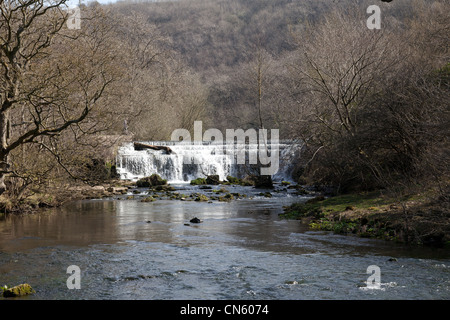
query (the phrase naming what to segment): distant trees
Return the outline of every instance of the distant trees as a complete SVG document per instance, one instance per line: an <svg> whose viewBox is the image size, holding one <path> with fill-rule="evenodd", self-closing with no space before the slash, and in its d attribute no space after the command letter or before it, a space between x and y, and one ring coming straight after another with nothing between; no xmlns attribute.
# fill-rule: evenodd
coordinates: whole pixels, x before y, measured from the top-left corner
<svg viewBox="0 0 450 320"><path fill-rule="evenodd" d="M222 129L258 127L279 128L283 138L301 139L305 144L304 154L298 160L303 172L303 178L312 183L338 185L340 191L370 189L392 185L425 183L429 176L444 182L448 175L448 109L444 100L448 92L448 1L437 0L432 2L399 0L386 4L379 2L382 12L382 30L369 30L366 25L368 0L358 1L356 5L343 1L310 0L256 1L235 0L201 1L186 1L155 3L120 3L110 8L128 18L132 12L141 12L135 32L152 43L159 38L166 39L163 52L160 45L153 47L140 46L149 52L162 52L145 67L134 67L138 76L137 86L123 87L128 92L134 92L123 104L131 103L135 99L139 117L129 117L130 126L141 137L164 137L172 124L189 129L193 122L209 115L209 126ZM186 71L185 63L193 72ZM258 38L258 46L252 46Z"/></svg>
<svg viewBox="0 0 450 320"><path fill-rule="evenodd" d="M388 70L393 67L394 62L389 54L391 47L383 33L374 33L364 27L364 17L355 13L350 14L336 11L323 18L321 22L310 26L298 35L299 51L298 63L293 65L294 74L297 75L298 85L302 92L299 102L308 106L299 117L303 119L302 126L298 128L301 138L306 144L311 155L304 160L316 160L310 164L320 163L321 170L317 171L313 178L318 181L326 180L331 178L340 184L342 180L352 179L355 174L351 168L360 167L360 161L364 162L367 156L359 143L355 141L359 136L363 126L362 111L370 107L372 95L382 90L380 80L383 74L387 77Z"/></svg>
<svg viewBox="0 0 450 320"><path fill-rule="evenodd" d="M267 71L266 81L271 83L266 88L264 95L263 118L267 117L268 125L274 123L286 130L292 126L282 121L281 104L287 105L292 96L287 83L291 81L286 76L283 60L297 47L291 33L300 30L309 22L314 23L331 10L348 7L348 1L309 0L280 0L276 1L260 0L200 0L182 0L174 2L138 3L132 1L120 3L112 7L121 7L125 10L141 12L163 35L171 39L170 47L181 56L183 61L197 74L209 90L208 100L212 107L209 111L210 118L218 121L211 126L227 128L238 123L242 126L260 126L260 119L256 124L254 109L249 107L253 102L246 84L249 76L247 72L256 61L257 50L254 44L259 39L258 47L272 57L274 67ZM409 1L399 0L396 5L379 3L382 8L388 10L390 16L400 19L409 14ZM368 0L363 0L351 9L360 12L361 24L367 21L366 11L368 4L374 4ZM280 82L282 77L286 83L285 87Z"/></svg>
<svg viewBox="0 0 450 320"><path fill-rule="evenodd" d="M208 104L207 100L208 94L207 87L200 82L199 76L190 71L183 63L181 58L170 46L170 38L162 34L150 20L141 12L117 5L110 7L111 23L119 21L121 22L112 26L121 52L120 64L125 72L116 91L117 99L116 104L120 105L121 114L120 118L127 122L129 133L134 135L134 139L147 140L164 140L169 139L172 131L178 128L190 129L196 120L205 120Z"/></svg>
<svg viewBox="0 0 450 320"><path fill-rule="evenodd" d="M423 184L430 180L434 183L448 179L449 171L442 162L448 162L448 105L445 98L448 93L448 45L442 41L448 38L448 12L443 4L437 2L432 9L419 9L411 20L407 20L403 26L385 25L383 30L374 32L362 26L363 18L354 13L338 11L327 16L321 21L309 27L296 37L299 41L297 64L292 65L293 74L297 80L299 103L302 107L302 113L297 116L303 120L297 131L302 140L306 142L307 149L303 156L303 165L307 167L304 176L317 183L337 185L340 191L370 189L401 184L408 185ZM427 30L425 19L433 22L432 30ZM428 51L421 46L427 43Z"/></svg>
<svg viewBox="0 0 450 320"><path fill-rule="evenodd" d="M129 131L138 139L167 139L174 129L205 116L207 105L207 91L195 75L191 73L167 45L169 40L163 36L144 17L135 12L132 16L112 10L108 7L93 3L88 6L81 5L81 29L67 29L68 13L65 0L46 1L40 0L12 1L0 1L0 194L19 197L29 188L36 190L41 186L47 188L62 177L80 178L87 181L99 178L91 172L92 166L104 166L109 147L114 143L113 136L123 134L125 120ZM113 155L108 154L108 160L113 160Z"/></svg>
<svg viewBox="0 0 450 320"><path fill-rule="evenodd" d="M368 189L408 180L419 182L430 175L443 182L448 176L448 80L449 76L448 33L449 10L448 1L438 0L432 2L399 0L384 5L382 30L368 30L365 24L368 0L358 1L358 6L349 7L344 1L312 0L232 0L187 1L148 3L121 2L104 6L96 3L81 7L82 25L80 31L66 28L68 11L64 10L66 0L0 0L0 194L10 189L19 194L29 186L44 185L63 175L91 178L89 168L95 158L102 158L107 150L99 147L104 137L128 133L140 140L168 139L173 130L179 128L191 129L194 121L201 120L218 129L260 127L280 129L281 138L298 138L306 144L305 154L298 160L304 172L303 178L313 182L338 185L343 191L352 188Z"/></svg>

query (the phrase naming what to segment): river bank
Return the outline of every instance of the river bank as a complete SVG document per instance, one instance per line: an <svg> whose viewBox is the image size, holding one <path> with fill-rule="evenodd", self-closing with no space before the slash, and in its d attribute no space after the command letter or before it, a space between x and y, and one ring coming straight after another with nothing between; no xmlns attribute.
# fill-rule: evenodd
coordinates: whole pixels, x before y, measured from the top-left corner
<svg viewBox="0 0 450 320"><path fill-rule="evenodd" d="M191 181L190 185L196 188L197 192L192 193L187 196L183 193L177 192L173 186L156 174L149 177L143 178L136 181L116 179L111 179L93 184L89 184L78 181L52 184L38 190L30 191L25 195L18 197L11 198L4 195L0 195L0 214L29 214L38 212L42 209L58 207L72 201L109 198L134 200L140 197L142 201L153 201L157 199L196 201L209 201L213 200L224 201L230 201L248 196L234 192L226 189L232 186L250 186L260 190L261 196L268 198L272 197L271 191L282 194L293 193L297 195L307 193L303 188L294 186L289 189L289 182L275 183L275 187L270 180L270 185L263 181L248 181L228 176L229 181L219 181L217 176L209 176L205 179L199 178ZM155 181L146 181L154 176Z"/></svg>
<svg viewBox="0 0 450 320"><path fill-rule="evenodd" d="M284 212L278 216L283 219L295 219L306 225L312 230L332 231L337 234L355 235L361 237L374 238L414 245L423 245L450 248L450 205L448 200L445 196L437 197L429 192L425 194L413 194L399 198L380 191L369 193L350 194L325 197L319 192L314 192L312 188L283 182L274 184L273 189L264 190L256 195L271 199L272 195L301 195L310 196L283 208ZM246 194L238 194L225 188L233 184L242 185L238 182L229 182L224 185L197 185L193 184L197 192L186 195L182 192L177 192L168 184L146 188L145 191L137 190L139 186L136 182L117 179L108 181L94 186L80 183L54 188L44 193L36 193L16 203L0 195L0 206L6 211L17 214L26 214L38 212L43 209L60 206L71 201L110 198L136 200L140 197L142 202L151 202L161 199L192 201L230 201L246 198Z"/></svg>
<svg viewBox="0 0 450 320"><path fill-rule="evenodd" d="M378 192L341 195L327 198L320 196L302 203L297 203L284 208L284 213L280 217L290 219L297 219L306 224L313 230L321 230L332 231L338 234L353 234L361 237L376 238L414 245L425 245L450 248L450 206L448 200L444 197L430 197L430 194L415 194L397 198L382 192Z"/></svg>
<svg viewBox="0 0 450 320"><path fill-rule="evenodd" d="M3 195L0 196L0 214L29 214L38 212L43 209L48 208L59 207L67 203L72 201L94 199L104 198L127 193L129 188L133 187L135 183L121 180L116 180L111 180L96 184L95 185L77 182L50 185L44 189L33 191L29 191L27 195L23 195L19 197L10 197Z"/></svg>

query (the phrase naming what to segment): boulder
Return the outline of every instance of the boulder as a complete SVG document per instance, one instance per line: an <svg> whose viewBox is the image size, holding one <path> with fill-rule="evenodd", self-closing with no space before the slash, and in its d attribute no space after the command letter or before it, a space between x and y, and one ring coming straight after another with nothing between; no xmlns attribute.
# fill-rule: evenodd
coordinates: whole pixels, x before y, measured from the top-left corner
<svg viewBox="0 0 450 320"><path fill-rule="evenodd" d="M254 184L254 182L253 177L249 176L245 177L244 179L240 179L232 176L227 176L226 178L228 182L228 184L240 185L243 186L253 186Z"/></svg>
<svg viewBox="0 0 450 320"><path fill-rule="evenodd" d="M198 179L191 180L190 184L193 185L203 185L207 184L206 181L206 179L204 178L196 178Z"/></svg>
<svg viewBox="0 0 450 320"><path fill-rule="evenodd" d="M151 187L161 185L165 185L167 184L167 180L163 179L157 174L153 174L150 176L139 179L136 183L137 187Z"/></svg>
<svg viewBox="0 0 450 320"><path fill-rule="evenodd" d="M126 187L110 187L106 190L109 192L113 194L126 194L128 192L128 188Z"/></svg>
<svg viewBox="0 0 450 320"><path fill-rule="evenodd" d="M206 184L212 185L216 185L220 184L220 180L219 175L210 175L208 176L207 176L206 180Z"/></svg>
<svg viewBox="0 0 450 320"><path fill-rule="evenodd" d="M238 178L231 176L228 175L226 178L228 182L230 182L232 184L240 184L241 182L242 181Z"/></svg>
<svg viewBox="0 0 450 320"><path fill-rule="evenodd" d="M203 222L203 221L196 217L195 217L189 221L192 223L199 223Z"/></svg>
<svg viewBox="0 0 450 320"><path fill-rule="evenodd" d="M255 176L253 179L255 188L273 188L273 183L272 179L270 175L258 175L260 176Z"/></svg>

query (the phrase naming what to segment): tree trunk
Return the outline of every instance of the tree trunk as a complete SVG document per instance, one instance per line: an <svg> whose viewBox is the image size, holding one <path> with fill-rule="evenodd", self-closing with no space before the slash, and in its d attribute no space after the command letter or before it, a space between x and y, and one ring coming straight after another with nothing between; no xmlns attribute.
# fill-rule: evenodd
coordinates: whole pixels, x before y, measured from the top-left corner
<svg viewBox="0 0 450 320"><path fill-rule="evenodd" d="M174 153L173 152L169 147L165 146L157 146L145 144L137 142L134 142L134 147L136 151L141 151L145 149L159 150L163 150L168 154Z"/></svg>
<svg viewBox="0 0 450 320"><path fill-rule="evenodd" d="M7 149L8 145L8 136L9 114L9 109L4 111L0 112L0 195L3 194L6 190L5 178L6 178L9 167L8 160L8 153Z"/></svg>

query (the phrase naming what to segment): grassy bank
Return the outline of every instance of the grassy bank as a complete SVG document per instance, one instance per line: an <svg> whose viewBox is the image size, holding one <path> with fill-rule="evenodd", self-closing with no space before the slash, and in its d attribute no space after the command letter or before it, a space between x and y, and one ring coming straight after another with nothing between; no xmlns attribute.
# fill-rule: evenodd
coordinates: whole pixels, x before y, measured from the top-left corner
<svg viewBox="0 0 450 320"><path fill-rule="evenodd" d="M450 248L450 208L448 200L443 197L430 197L430 194L418 194L396 197L378 192L341 195L328 198L318 197L309 200L305 203L297 203L284 208L285 212L280 216L289 219L297 219L309 225L311 229L331 231L340 234L351 234L363 237L377 238L411 244L420 245L445 246Z"/></svg>

